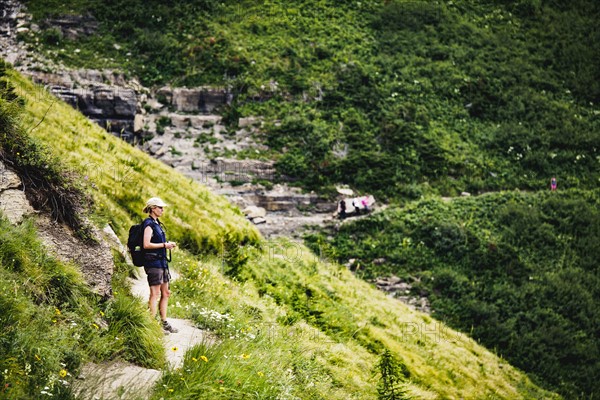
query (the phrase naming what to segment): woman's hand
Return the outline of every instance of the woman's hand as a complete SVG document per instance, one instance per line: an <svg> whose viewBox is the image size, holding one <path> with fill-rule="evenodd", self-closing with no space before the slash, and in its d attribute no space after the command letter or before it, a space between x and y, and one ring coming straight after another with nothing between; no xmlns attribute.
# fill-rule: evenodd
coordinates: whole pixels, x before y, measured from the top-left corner
<svg viewBox="0 0 600 400"><path fill-rule="evenodd" d="M165 244L165 248L168 249L172 249L176 247L177 246L175 242L166 242Z"/></svg>

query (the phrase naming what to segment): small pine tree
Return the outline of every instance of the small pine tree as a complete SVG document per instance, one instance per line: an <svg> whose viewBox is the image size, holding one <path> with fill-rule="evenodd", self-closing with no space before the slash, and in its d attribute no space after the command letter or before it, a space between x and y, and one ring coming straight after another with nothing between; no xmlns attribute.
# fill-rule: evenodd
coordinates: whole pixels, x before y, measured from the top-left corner
<svg viewBox="0 0 600 400"><path fill-rule="evenodd" d="M394 358L389 349L386 349L381 356L379 361L376 365L376 374L380 375L377 389L379 400L405 400L410 399L405 388L403 386L404 381L408 373L408 371L403 363Z"/></svg>
<svg viewBox="0 0 600 400"><path fill-rule="evenodd" d="M225 275L235 278L238 278L241 270L248 260L248 255L244 253L241 243L231 232L227 231L223 237L222 250L222 258Z"/></svg>

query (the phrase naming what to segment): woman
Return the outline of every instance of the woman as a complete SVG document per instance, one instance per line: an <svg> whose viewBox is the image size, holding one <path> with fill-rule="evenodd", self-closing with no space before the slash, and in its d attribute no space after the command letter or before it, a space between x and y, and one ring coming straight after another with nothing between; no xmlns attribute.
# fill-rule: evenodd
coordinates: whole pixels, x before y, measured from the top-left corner
<svg viewBox="0 0 600 400"><path fill-rule="evenodd" d="M168 266L166 254L168 249L172 249L176 247L176 243L167 241L165 232L159 220L163 213L164 209L167 205L158 197L153 197L147 201L146 206L143 211L149 215L143 222L144 231L143 240L143 248L145 249L144 260L144 268L147 275L150 289L149 303L149 307L152 317L156 315L158 300L158 309L162 323L163 330L167 333L175 333L179 332L166 321L167 315L168 298L170 294L169 285L170 276Z"/></svg>

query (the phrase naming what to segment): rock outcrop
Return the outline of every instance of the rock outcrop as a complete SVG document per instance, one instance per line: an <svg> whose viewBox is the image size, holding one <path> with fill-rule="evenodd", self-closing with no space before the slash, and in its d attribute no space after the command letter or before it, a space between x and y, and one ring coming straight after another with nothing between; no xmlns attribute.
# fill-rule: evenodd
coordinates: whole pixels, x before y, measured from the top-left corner
<svg viewBox="0 0 600 400"><path fill-rule="evenodd" d="M83 36L88 36L94 34L97 30L99 25L97 20L91 15L87 14L88 15L60 15L52 18L48 18L41 23L41 28L48 29L56 29L62 37L69 40L73 40Z"/></svg>
<svg viewBox="0 0 600 400"><path fill-rule="evenodd" d="M166 86L157 90L156 97L159 102L172 107L178 112L195 113L202 113L207 114L212 113L216 108L230 103L232 99L232 95L228 90L220 88L210 87L182 88L173 88Z"/></svg>
<svg viewBox="0 0 600 400"><path fill-rule="evenodd" d="M13 224L17 224L21 222L25 216L33 214L34 210L27 199L24 192L22 182L15 172L7 168L4 163L0 161L0 210L5 217Z"/></svg>
<svg viewBox="0 0 600 400"><path fill-rule="evenodd" d="M91 85L85 88L77 88L61 86L49 86L50 92L62 99L108 131L127 140L132 140L134 131L134 123L137 107L137 96L134 90L120 87L99 84L97 85Z"/></svg>
<svg viewBox="0 0 600 400"><path fill-rule="evenodd" d="M418 278L413 278L413 284L409 283L396 276L392 276L388 277L378 277L374 282L377 288L387 293L391 296L399 300L407 305L411 308L431 315L431 308L429 300L424 293L415 293L414 286L419 280ZM375 260L379 263L384 263L385 259Z"/></svg>

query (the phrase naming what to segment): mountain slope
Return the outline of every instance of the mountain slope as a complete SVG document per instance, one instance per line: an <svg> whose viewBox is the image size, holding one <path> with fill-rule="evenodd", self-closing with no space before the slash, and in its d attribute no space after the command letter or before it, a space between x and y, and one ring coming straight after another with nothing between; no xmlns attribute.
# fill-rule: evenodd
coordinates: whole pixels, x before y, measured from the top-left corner
<svg viewBox="0 0 600 400"><path fill-rule="evenodd" d="M515 188L537 190L546 186L551 176L559 174L563 187L593 188L598 182L598 104L600 100L597 21L600 15L597 1L581 0L567 4L559 1L460 1L444 2L387 1L381 2L286 1L260 2L176 1L166 5L156 1L61 2L52 8L44 1L28 0L27 4L45 30L27 39L69 65L91 67L108 64L140 77L146 84L217 85L229 88L235 96L232 105L221 110L233 125L238 116L260 115L265 119L265 141L273 150L279 171L311 189L323 191L340 182L387 198L414 197L430 193L445 195ZM63 14L88 15L94 16L99 26L94 33L73 38L51 23Z"/></svg>
<svg viewBox="0 0 600 400"><path fill-rule="evenodd" d="M182 272L182 277L174 287L171 309L173 314L189 317L205 328L210 328L222 340L218 345L199 347L188 356L182 369L167 372L156 393L156 399L166 395L199 398L242 398L253 393L261 398L287 397L300 398L355 399L377 398L377 384L382 380L376 365L382 351L388 349L403 367L393 370L404 391L413 398L548 398L559 397L534 386L526 376L468 338L378 292L338 265L320 260L298 244L283 241L266 243L238 212L223 199L212 195L197 183L192 182L95 126L67 105L55 99L11 70L5 73L26 105L22 121L31 134L75 170L88 173L83 177L95 202L97 224L112 223L122 238L146 196L161 195L170 205L170 218L165 218L170 238L188 245L175 254L174 267ZM214 255L220 243L227 251ZM230 279L223 272L238 278Z"/></svg>
<svg viewBox="0 0 600 400"><path fill-rule="evenodd" d="M599 356L600 285L598 266L599 215L597 210L600 199L598 191L563 190L532 193L513 191L486 194L470 198L440 199L430 198L412 202L402 207L392 207L367 219L345 224L333 235L316 235L310 238L313 248L327 249L340 264L352 259L361 268L357 273L367 279L395 275L412 284L412 296L428 296L434 316L477 339L545 384L558 390L569 398L577 398L583 393L591 398L600 390L595 377L600 369Z"/></svg>

